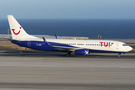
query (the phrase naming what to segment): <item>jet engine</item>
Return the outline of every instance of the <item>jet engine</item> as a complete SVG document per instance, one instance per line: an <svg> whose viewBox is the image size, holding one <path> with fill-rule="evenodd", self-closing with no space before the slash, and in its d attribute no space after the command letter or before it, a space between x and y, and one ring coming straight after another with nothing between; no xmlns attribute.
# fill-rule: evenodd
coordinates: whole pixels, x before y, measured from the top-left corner
<svg viewBox="0 0 135 90"><path fill-rule="evenodd" d="M75 50L75 54L78 55L88 55L89 54L89 50L85 49L78 49L80 50Z"/></svg>

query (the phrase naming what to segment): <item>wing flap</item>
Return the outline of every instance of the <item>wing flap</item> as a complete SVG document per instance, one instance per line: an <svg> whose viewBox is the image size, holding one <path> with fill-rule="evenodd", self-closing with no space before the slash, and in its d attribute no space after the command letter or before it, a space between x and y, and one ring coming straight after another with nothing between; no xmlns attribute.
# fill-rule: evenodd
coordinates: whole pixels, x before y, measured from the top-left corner
<svg viewBox="0 0 135 90"><path fill-rule="evenodd" d="M68 47L58 46L54 46L52 47L56 47L57 50L70 51L74 51L78 49L80 49L80 48Z"/></svg>

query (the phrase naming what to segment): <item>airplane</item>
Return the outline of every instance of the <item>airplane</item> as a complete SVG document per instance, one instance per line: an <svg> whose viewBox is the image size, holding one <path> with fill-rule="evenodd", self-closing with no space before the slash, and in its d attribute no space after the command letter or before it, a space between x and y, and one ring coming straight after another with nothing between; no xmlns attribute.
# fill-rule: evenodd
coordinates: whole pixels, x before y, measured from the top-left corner
<svg viewBox="0 0 135 90"><path fill-rule="evenodd" d="M101 52L114 53L118 53L118 57L120 57L121 54L125 54L125 52L128 52L132 50L132 47L128 46L126 43L118 41L112 40L94 40L86 40L68 39L58 39L56 35L56 39L47 39L43 37L42 38L33 36L28 34L17 21L12 15L7 15L9 24L12 37L11 39L10 39L12 43L16 44L22 47L25 47L37 50L48 51L58 51L67 52L67 54L65 55L70 56L71 54L80 55L88 55L92 52Z"/></svg>

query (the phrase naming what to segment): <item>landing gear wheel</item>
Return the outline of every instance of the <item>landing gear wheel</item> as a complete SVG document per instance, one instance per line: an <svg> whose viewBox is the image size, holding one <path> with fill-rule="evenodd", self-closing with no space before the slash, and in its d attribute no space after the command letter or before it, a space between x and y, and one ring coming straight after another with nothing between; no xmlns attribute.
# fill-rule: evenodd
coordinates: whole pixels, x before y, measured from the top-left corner
<svg viewBox="0 0 135 90"><path fill-rule="evenodd" d="M122 55L118 54L118 58L119 57Z"/></svg>
<svg viewBox="0 0 135 90"><path fill-rule="evenodd" d="M67 52L66 56L71 56L71 52Z"/></svg>

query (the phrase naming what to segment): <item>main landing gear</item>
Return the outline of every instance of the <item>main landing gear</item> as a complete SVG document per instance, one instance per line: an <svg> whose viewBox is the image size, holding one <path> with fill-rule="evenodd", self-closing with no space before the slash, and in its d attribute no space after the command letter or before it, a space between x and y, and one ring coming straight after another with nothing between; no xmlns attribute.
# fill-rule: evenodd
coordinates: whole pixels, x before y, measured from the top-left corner
<svg viewBox="0 0 135 90"><path fill-rule="evenodd" d="M67 56L71 56L71 52L69 50L66 55Z"/></svg>

